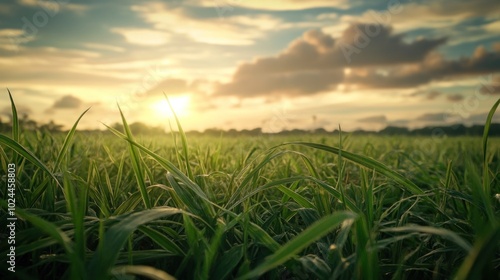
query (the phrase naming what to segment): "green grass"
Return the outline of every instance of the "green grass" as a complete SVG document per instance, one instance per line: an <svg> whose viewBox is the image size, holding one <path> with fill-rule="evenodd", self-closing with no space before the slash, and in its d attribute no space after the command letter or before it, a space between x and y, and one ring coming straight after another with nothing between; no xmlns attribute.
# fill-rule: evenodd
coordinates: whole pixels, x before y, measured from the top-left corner
<svg viewBox="0 0 500 280"><path fill-rule="evenodd" d="M78 123L86 111L75 120L75 124L66 135L23 131L18 122L15 104L11 97L13 115L12 136L0 135L0 163L5 171L9 162L17 165L16 212L16 273L6 277L21 279L108 279L439 279L500 279L500 201L494 196L500 193L500 139L488 137L489 124L499 102L495 103L487 119L483 138L463 137L441 139L374 136L357 137L344 133L339 137L304 135L299 139L285 136L239 137L186 137L177 118L175 123L179 132L171 137L133 135L122 111L123 131L109 127L109 133L88 136L77 131ZM0 191L1 221L7 220L7 191L4 182ZM6 255L9 247L2 238L0 254ZM0 269L7 274L7 264L2 261ZM0 234L8 234L3 227Z"/></svg>

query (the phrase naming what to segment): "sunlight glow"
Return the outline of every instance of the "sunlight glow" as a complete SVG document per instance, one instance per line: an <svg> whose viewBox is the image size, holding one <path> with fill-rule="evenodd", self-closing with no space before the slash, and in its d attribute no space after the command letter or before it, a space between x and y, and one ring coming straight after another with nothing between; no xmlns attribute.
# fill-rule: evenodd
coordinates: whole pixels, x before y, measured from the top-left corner
<svg viewBox="0 0 500 280"><path fill-rule="evenodd" d="M168 98L177 116L184 116L188 114L189 100L190 100L189 96L173 96ZM163 98L152 104L152 108L158 117L169 117L169 118L174 116L168 104L167 100Z"/></svg>

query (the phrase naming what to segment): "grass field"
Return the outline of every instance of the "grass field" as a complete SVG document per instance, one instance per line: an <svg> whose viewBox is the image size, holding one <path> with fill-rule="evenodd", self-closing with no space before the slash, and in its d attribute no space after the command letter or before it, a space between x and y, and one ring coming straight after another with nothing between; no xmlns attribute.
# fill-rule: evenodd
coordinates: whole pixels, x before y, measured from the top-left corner
<svg viewBox="0 0 500 280"><path fill-rule="evenodd" d="M22 132L17 122L15 106L13 102L13 134L0 136L2 175L0 218L3 224L9 217L9 203L15 198L16 227L15 232L15 273L8 271L8 262L2 261L2 278L33 279L146 279L450 279L500 279L500 138L417 138L370 136L325 136L305 135L299 139L273 136L251 137L195 137L186 139L179 124L180 132L169 136L149 137L131 134L124 115L122 132L110 128L111 133L85 135L76 131L77 123L66 135ZM2 237L0 252L3 260L10 253L11 247ZM15 174L15 191L7 189L11 174ZM1 227L2 236L9 236L8 228ZM490 113L490 119L498 106L497 102Z"/></svg>

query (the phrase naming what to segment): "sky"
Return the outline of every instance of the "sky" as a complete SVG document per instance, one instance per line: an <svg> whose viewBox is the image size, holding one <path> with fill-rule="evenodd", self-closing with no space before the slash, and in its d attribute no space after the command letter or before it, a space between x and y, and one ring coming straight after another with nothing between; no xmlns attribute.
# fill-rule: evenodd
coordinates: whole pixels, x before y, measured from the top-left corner
<svg viewBox="0 0 500 280"><path fill-rule="evenodd" d="M0 5L0 115L3 121L9 120L10 104L7 89L11 92L19 111L40 123L55 122L70 127L87 108L91 108L80 122L80 129L101 129L120 121L119 105L129 123L138 122L167 128L172 118L165 95L169 98L185 130L226 129L251 129L259 127L266 132L276 132L286 129L308 129L378 130L388 126L416 127L462 123L467 125L484 123L488 111L500 96L500 1L467 0L411 1L283 0L279 1L213 0L134 1L130 0L93 1L74 0L1 0ZM500 122L499 113L494 119Z"/></svg>

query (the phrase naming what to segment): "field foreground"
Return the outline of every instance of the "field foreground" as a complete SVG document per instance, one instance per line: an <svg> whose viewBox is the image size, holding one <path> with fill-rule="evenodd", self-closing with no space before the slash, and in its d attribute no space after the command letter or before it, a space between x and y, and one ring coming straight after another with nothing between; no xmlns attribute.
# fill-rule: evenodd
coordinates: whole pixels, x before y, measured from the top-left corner
<svg viewBox="0 0 500 280"><path fill-rule="evenodd" d="M305 135L297 139L286 137L195 137L186 139L182 131L169 137L149 137L131 134L124 117L122 131L110 129L114 134L83 135L72 129L68 134L24 133L14 121L12 136L0 135L2 182L15 177L15 190L2 186L0 220L7 221L11 210L15 210L15 272L8 271L9 263L2 260L1 269L2 279L110 279L173 279L435 279L500 279L500 139L458 137L424 138L367 136L359 137L341 133L341 137ZM5 257L11 252L11 246L2 238L0 252ZM9 237L9 228L1 227L2 237Z"/></svg>

